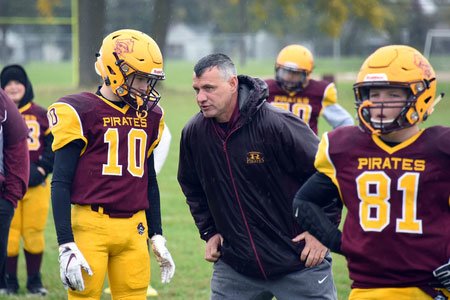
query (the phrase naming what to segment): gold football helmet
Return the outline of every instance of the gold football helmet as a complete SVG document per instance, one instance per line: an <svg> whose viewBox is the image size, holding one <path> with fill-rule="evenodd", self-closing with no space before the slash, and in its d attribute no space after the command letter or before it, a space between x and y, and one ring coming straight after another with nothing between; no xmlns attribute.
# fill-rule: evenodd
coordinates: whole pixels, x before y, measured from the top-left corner
<svg viewBox="0 0 450 300"><path fill-rule="evenodd" d="M312 53L306 48L300 45L290 45L283 48L278 54L275 67L276 79L280 86L288 92L297 92L302 91L308 82L310 73L311 73L314 67L314 61Z"/></svg>
<svg viewBox="0 0 450 300"><path fill-rule="evenodd" d="M418 51L410 46L400 45L393 45L380 48L367 58L360 69L356 82L353 87L356 101L358 116L361 127L370 133L378 135L409 127L425 120L432 112L434 105L437 81L433 68L426 58ZM383 109L383 101L370 101L369 96L370 88L404 88L409 96L406 101L391 102L391 106L396 105L402 109L399 115L391 123L375 122L371 122L371 109L375 108L379 108Z"/></svg>
<svg viewBox="0 0 450 300"><path fill-rule="evenodd" d="M105 37L99 51L95 65L96 72L100 75L105 83L110 86L113 92L138 112L151 111L156 105L161 98L155 86L158 81L166 78L163 69L163 60L161 52L158 46L154 40L146 34L139 31L128 29L122 29L114 32ZM137 76L147 78L147 90L143 91L133 88L133 83Z"/></svg>

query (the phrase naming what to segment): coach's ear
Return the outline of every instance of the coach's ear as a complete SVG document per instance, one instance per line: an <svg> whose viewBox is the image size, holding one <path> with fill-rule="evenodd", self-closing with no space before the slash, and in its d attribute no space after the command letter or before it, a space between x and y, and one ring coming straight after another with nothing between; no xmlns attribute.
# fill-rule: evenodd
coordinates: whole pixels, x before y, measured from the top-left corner
<svg viewBox="0 0 450 300"><path fill-rule="evenodd" d="M238 88L238 79L236 75L232 75L228 81L230 88L232 94L236 93Z"/></svg>

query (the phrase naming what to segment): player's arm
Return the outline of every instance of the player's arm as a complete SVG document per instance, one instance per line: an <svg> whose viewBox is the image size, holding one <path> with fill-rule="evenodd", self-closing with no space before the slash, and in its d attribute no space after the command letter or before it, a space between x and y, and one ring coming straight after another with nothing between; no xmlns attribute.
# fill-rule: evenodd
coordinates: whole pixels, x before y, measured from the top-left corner
<svg viewBox="0 0 450 300"><path fill-rule="evenodd" d="M154 162L155 170L156 174L159 174L165 162L169 152L171 140L172 137L169 129L167 125L168 124L165 124L161 139L158 145L154 150L153 152L154 156Z"/></svg>
<svg viewBox="0 0 450 300"><path fill-rule="evenodd" d="M51 195L53 214L58 243L60 245L67 243L74 242L74 239L71 224L71 188L78 161L81 151L84 145L83 141L78 139L69 143L55 152L54 168L51 186Z"/></svg>
<svg viewBox="0 0 450 300"><path fill-rule="evenodd" d="M322 114L326 121L334 128L340 127L341 126L345 126L354 125L354 121L350 114L340 105L338 104L334 104L332 105L326 106L323 110Z"/></svg>
<svg viewBox="0 0 450 300"><path fill-rule="evenodd" d="M146 211L147 224L149 225L148 234L149 238L156 234L162 235L161 217L160 204L160 196L158 183L154 166L154 156L153 152L147 160L148 174L148 197L149 207Z"/></svg>
<svg viewBox="0 0 450 300"><path fill-rule="evenodd" d="M324 97L322 102L323 106L322 115L329 124L334 128L342 126L354 125L354 121L350 114L340 105L336 102L338 101L337 96L337 91L336 87L334 83L330 83L326 88L324 92Z"/></svg>
<svg viewBox="0 0 450 300"><path fill-rule="evenodd" d="M166 246L166 240L162 235L162 233L160 203L160 198L159 189L156 177L156 174L154 166L154 155L153 152L147 160L148 174L148 195L149 207L146 211L147 223L149 227L148 232L152 247L153 252L160 266L161 272L161 279L162 283L169 283L175 272L175 264L169 251Z"/></svg>
<svg viewBox="0 0 450 300"><path fill-rule="evenodd" d="M303 230L307 231L317 238L320 242L334 252L342 254L341 249L341 233L337 227L336 223L332 221L323 208L334 206L339 198L339 191L329 177L321 173L317 172L307 180L294 197L293 206L294 217L300 225Z"/></svg>
<svg viewBox="0 0 450 300"><path fill-rule="evenodd" d="M48 134L44 136L44 141L43 152L39 160L35 163L30 163L30 177L29 186L31 187L36 186L42 183L53 170L54 157L54 153L52 149L53 136L50 131Z"/></svg>

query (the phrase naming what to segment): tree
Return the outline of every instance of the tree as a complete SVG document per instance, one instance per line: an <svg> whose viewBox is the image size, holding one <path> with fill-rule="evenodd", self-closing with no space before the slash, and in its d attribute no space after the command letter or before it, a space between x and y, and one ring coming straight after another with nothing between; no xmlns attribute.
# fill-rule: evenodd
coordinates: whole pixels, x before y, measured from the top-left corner
<svg viewBox="0 0 450 300"><path fill-rule="evenodd" d="M150 34L155 40L161 49L162 53L164 53L166 49L166 39L168 30L170 23L173 7L173 0L155 0L153 15L151 19Z"/></svg>
<svg viewBox="0 0 450 300"><path fill-rule="evenodd" d="M95 54L97 53L101 45L104 36L105 20L105 15L106 9L105 4L105 0L98 0L94 1L88 0L78 0L78 22L79 30L78 34L79 48L79 86L92 86L99 82L99 77L94 71L94 66L96 58Z"/></svg>

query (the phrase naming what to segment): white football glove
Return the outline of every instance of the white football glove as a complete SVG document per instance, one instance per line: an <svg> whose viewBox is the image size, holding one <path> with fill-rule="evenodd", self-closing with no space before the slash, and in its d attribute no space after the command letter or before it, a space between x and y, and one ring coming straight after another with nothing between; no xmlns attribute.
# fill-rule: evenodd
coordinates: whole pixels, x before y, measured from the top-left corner
<svg viewBox="0 0 450 300"><path fill-rule="evenodd" d="M63 284L66 289L70 288L73 290L83 291L85 288L81 270L83 269L92 277L93 273L89 265L80 251L74 242L69 242L71 243L66 243L59 246L59 252L60 274L61 280Z"/></svg>
<svg viewBox="0 0 450 300"><path fill-rule="evenodd" d="M161 279L162 283L169 283L174 275L175 271L175 265L171 255L165 245L167 240L161 235L154 235L151 239L152 249L158 262L160 266L161 274Z"/></svg>

